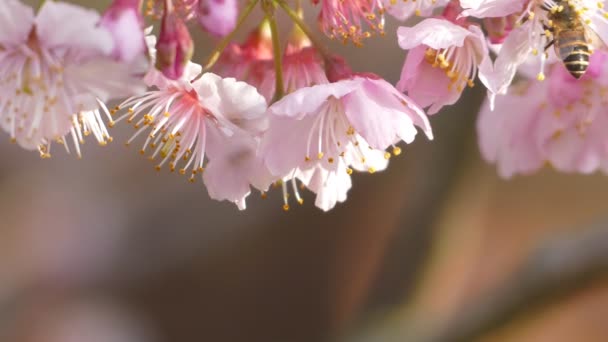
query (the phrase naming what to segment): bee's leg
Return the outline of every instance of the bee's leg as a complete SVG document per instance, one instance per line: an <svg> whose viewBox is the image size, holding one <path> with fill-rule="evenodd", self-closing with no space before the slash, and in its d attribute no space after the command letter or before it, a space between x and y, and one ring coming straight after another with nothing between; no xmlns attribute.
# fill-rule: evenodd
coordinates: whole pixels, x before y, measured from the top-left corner
<svg viewBox="0 0 608 342"><path fill-rule="evenodd" d="M542 35L546 36L549 40L544 49L545 51L550 47L555 44L554 32L554 28L547 25L543 23L543 29L546 31Z"/></svg>

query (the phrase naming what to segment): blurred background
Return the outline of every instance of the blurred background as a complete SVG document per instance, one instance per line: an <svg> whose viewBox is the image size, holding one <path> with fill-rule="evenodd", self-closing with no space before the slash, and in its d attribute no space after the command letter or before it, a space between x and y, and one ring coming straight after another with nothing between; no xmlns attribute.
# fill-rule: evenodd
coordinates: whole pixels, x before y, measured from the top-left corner
<svg viewBox="0 0 608 342"><path fill-rule="evenodd" d="M423 341L418 332L433 331L475 308L478 303L495 297L494 291L518 280L518 272L546 241L575 239L588 228L608 218L608 181L604 175L560 175L547 168L535 175L505 181L498 178L493 167L482 162L476 144L475 119L484 95L480 86L466 91L459 104L431 118L436 138L432 143L421 136L394 159L385 173L355 175L348 201L326 214L315 208L309 193L305 205L283 212L280 191L271 191L265 200L254 194L248 198L248 210L241 212L231 203L210 201L201 182L192 184L165 171L159 173L133 148L123 146L132 128L121 125L113 128L114 143L102 148L90 139L84 147L84 160L57 150L49 161L9 143L8 134L0 149L4 162L0 166L0 341L41 342L309 341ZM480 341L608 341L608 283L600 276L537 310L512 320L481 336ZM331 48L345 55L355 70L375 72L396 83L405 54L396 46L396 22L389 22L386 36L369 40L362 49L329 42ZM193 26L197 41L197 60L205 57L212 43ZM110 1L80 1L86 5L104 9ZM557 265L568 264L567 254ZM309 9L310 23L315 14Z"/></svg>

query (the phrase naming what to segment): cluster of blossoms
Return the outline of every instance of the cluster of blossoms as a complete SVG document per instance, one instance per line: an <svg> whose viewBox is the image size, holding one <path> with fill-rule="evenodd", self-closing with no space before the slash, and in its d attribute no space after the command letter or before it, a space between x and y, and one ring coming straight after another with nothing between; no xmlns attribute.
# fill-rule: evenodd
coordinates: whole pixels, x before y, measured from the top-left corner
<svg viewBox="0 0 608 342"><path fill-rule="evenodd" d="M386 168L392 155L401 155L400 142L412 143L420 129L429 140L433 137L428 117L459 100L463 91L479 80L489 93L478 119L478 136L483 157L497 164L501 176L533 172L548 164L562 171L591 172L600 169L608 172L608 141L600 130L608 116L602 111L608 94L608 56L602 49L608 35L608 18L601 0L310 0L319 9L318 26L328 37L359 46L369 38L384 35L387 13L402 21L418 16L417 24L396 28L399 48L407 51L399 82L394 86L377 75L352 71L344 59L324 48L304 21L300 0L150 0L115 0L103 14L64 2L44 0L37 12L17 0L6 0L0 11L0 122L13 141L24 148L38 150L42 157L50 157L53 141L81 155L80 144L91 133L102 146L112 140L106 127L127 122L137 129L127 144L137 143L141 154L156 162L156 167L187 176L192 183L201 178L211 198L231 201L242 209L252 188L264 194L272 184L282 187L285 210L289 209L290 197L302 204L301 189L306 188L316 194L316 206L327 211L346 199L353 172L375 173ZM203 67L192 60L194 46L189 30L198 26L219 39ZM262 8L264 18L241 44L232 38L256 7ZM275 16L282 13L294 22L285 45L281 44ZM158 22L157 35L145 28L146 16L153 24ZM117 106L108 106L110 100L123 101Z"/></svg>

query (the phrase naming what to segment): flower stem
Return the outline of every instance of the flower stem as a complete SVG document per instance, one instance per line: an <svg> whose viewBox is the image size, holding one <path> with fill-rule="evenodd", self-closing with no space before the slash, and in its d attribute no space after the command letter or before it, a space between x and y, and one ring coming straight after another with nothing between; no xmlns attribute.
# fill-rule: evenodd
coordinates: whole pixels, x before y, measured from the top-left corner
<svg viewBox="0 0 608 342"><path fill-rule="evenodd" d="M280 44L279 34L276 20L274 10L274 3L270 2L265 3L264 9L266 13L266 18L269 24L271 35L273 51L273 57L275 73L275 92L272 103L281 99L284 95L283 65L282 62L282 52Z"/></svg>
<svg viewBox="0 0 608 342"><path fill-rule="evenodd" d="M226 47L232 40L235 34L240 28L244 22L250 14L259 0L250 0L248 4L243 11L239 17L236 24L235 28L227 35L221 39L211 53L204 66L203 72L207 71L214 66L217 61Z"/></svg>
<svg viewBox="0 0 608 342"><path fill-rule="evenodd" d="M274 0L286 13L290 18L301 30L305 34L315 47L319 53L320 53L324 60L329 61L331 60L331 54L322 43L317 40L313 33L297 12L290 7L285 0Z"/></svg>

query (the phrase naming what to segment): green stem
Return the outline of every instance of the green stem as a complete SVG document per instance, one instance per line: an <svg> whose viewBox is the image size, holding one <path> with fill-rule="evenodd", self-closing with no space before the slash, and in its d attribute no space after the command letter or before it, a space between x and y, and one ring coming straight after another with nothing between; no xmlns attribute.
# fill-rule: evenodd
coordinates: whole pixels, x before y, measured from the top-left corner
<svg viewBox="0 0 608 342"><path fill-rule="evenodd" d="M286 13L292 20L304 33L312 43L321 55L325 61L331 60L331 53L327 49L322 43L318 41L308 26L298 14L298 13L289 6L286 1L282 0L274 0Z"/></svg>
<svg viewBox="0 0 608 342"><path fill-rule="evenodd" d="M275 93L273 98L273 102L280 100L284 95L284 87L282 57L282 53L279 36L277 24L274 14L274 7L270 5L265 7L266 13L266 17L268 21L270 27L272 40L273 54L273 58L275 71Z"/></svg>
<svg viewBox="0 0 608 342"><path fill-rule="evenodd" d="M245 8L239 17L236 24L235 28L218 43L211 53L205 65L204 64L203 72L207 71L214 66L217 61L226 47L232 40L235 34L239 29L250 14L259 0L250 0L248 5Z"/></svg>

